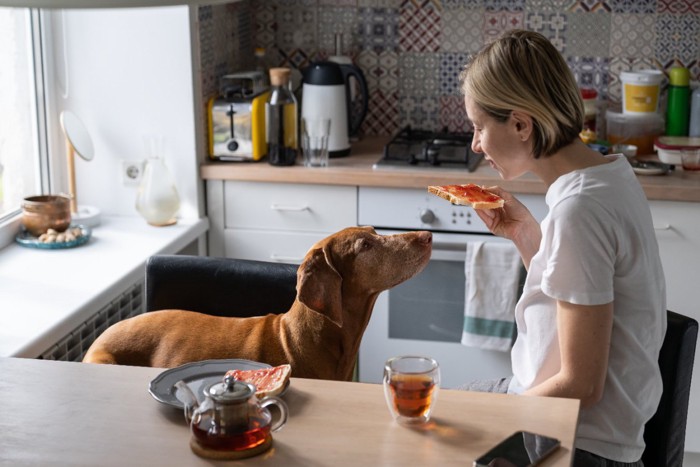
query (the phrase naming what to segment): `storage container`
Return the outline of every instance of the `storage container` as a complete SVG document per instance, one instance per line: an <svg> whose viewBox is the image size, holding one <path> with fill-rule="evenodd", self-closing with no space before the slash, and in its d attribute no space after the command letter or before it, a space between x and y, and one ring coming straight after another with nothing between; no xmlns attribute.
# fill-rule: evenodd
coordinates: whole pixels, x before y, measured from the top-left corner
<svg viewBox="0 0 700 467"><path fill-rule="evenodd" d="M661 114L653 113L627 114L611 110L607 110L606 114L607 130L607 139L612 145L617 144L627 144L637 146L638 150L637 155L646 155L653 154L654 150L654 141L656 137L662 135L664 131L664 119Z"/></svg>
<svg viewBox="0 0 700 467"><path fill-rule="evenodd" d="M700 137L661 136L655 139L654 148L657 152L660 161L666 163L681 166L682 162L681 154L681 150L686 149L693 149L700 148Z"/></svg>
<svg viewBox="0 0 700 467"><path fill-rule="evenodd" d="M660 70L647 69L649 70L631 71L624 71L620 73L620 78L622 85L622 95L623 113L628 114L645 114L657 112L659 103L660 87L663 78L663 74Z"/></svg>

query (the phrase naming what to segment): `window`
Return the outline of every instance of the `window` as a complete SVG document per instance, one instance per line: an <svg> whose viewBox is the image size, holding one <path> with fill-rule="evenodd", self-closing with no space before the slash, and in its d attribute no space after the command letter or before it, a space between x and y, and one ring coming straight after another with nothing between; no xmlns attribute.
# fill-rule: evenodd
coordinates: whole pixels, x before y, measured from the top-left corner
<svg viewBox="0 0 700 467"><path fill-rule="evenodd" d="M35 65L41 63L40 54L35 53L35 44L40 44L39 37L38 17L35 11L25 8L0 8L0 229L8 229L7 220L16 216L22 199L27 196L42 193L41 156L40 141L45 140L41 133L40 118L43 104L36 96L43 94L38 86L41 67ZM0 241L0 247L5 245Z"/></svg>

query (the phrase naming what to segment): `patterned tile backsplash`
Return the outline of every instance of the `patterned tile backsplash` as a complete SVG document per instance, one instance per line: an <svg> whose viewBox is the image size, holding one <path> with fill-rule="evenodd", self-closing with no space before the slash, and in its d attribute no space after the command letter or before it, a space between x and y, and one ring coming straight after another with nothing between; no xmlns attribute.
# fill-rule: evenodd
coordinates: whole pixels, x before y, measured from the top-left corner
<svg viewBox="0 0 700 467"><path fill-rule="evenodd" d="M523 28L540 32L551 40L566 59L580 86L596 89L602 99L613 105L619 105L621 98L619 75L621 71L653 68L666 71L673 66L686 66L695 81L700 78L700 0L293 0L244 0L226 5L199 7L203 91L205 99L215 95L219 77L226 73L254 68L253 48L265 47L267 66L288 66L299 70L334 53L335 35L341 34L344 50L363 71L367 79L370 95L369 111L361 130L366 134L391 134L406 125L430 129L446 128L456 131L468 129L457 77L469 55L508 29Z"/></svg>

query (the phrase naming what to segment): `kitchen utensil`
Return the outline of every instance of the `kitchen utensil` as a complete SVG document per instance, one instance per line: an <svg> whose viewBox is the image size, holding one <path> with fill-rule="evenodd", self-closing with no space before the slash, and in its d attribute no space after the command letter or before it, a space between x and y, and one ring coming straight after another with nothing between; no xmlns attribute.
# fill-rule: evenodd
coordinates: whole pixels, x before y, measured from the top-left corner
<svg viewBox="0 0 700 467"><path fill-rule="evenodd" d="M696 149L700 148L700 137L686 137L660 136L654 140L654 147L657 152L659 160L664 163L676 165L682 165L681 149Z"/></svg>
<svg viewBox="0 0 700 467"><path fill-rule="evenodd" d="M331 120L331 131L329 139L329 154L330 158L350 155L350 136L356 135L366 115L368 104L368 90L364 75L358 67L348 64L341 64L328 61L313 63L303 71L302 102L302 110L301 114L303 118L327 118ZM358 99L360 99L357 113L353 109L357 108L350 98L351 79L356 80L359 87Z"/></svg>
<svg viewBox="0 0 700 467"><path fill-rule="evenodd" d="M265 136L265 104L269 96L269 92L261 72L253 71L222 76L219 90L220 96L210 99L208 103L209 133L209 152L210 158L220 161L257 161L263 158L267 153L267 148Z"/></svg>
<svg viewBox="0 0 700 467"><path fill-rule="evenodd" d="M310 118L302 118L302 133L301 137L304 166L309 167L327 167L329 157L328 150L328 143L330 132L331 120L326 118Z"/></svg>
<svg viewBox="0 0 700 467"><path fill-rule="evenodd" d="M197 398L184 381L180 381L175 384L177 390L181 392L185 400L185 416L192 433L190 447L196 454L206 458L223 459L238 459L253 456L261 453L272 447L272 433L280 429L286 424L288 410L285 402L276 397L266 397L260 400L255 395L255 385L237 380L229 375L223 378L223 382L218 382L210 385L204 390L205 400L200 404ZM275 405L280 412L280 416L274 423L267 407Z"/></svg>

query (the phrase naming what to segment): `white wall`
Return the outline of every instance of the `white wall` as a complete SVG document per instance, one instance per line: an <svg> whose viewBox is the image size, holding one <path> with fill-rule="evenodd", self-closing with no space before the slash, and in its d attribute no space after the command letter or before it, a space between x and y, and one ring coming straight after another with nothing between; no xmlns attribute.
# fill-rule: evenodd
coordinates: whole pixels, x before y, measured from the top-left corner
<svg viewBox="0 0 700 467"><path fill-rule="evenodd" d="M194 111L199 102L195 97L192 60L192 48L190 40L190 8L186 6L173 7L124 9L58 10L47 12L49 33L46 46L52 59L47 65L48 81L55 89L49 114L51 144L61 151L54 192L67 192L65 154L58 117L62 109L71 110L82 120L90 133L95 147L95 157L90 163L76 157L77 196L79 204L96 206L106 215L138 215L134 206L137 187L123 185L120 176L120 159L136 160L144 158L142 134L159 133L164 136L166 162L175 178L182 202L180 218L197 218L203 212L198 168L196 118L202 112Z"/></svg>

